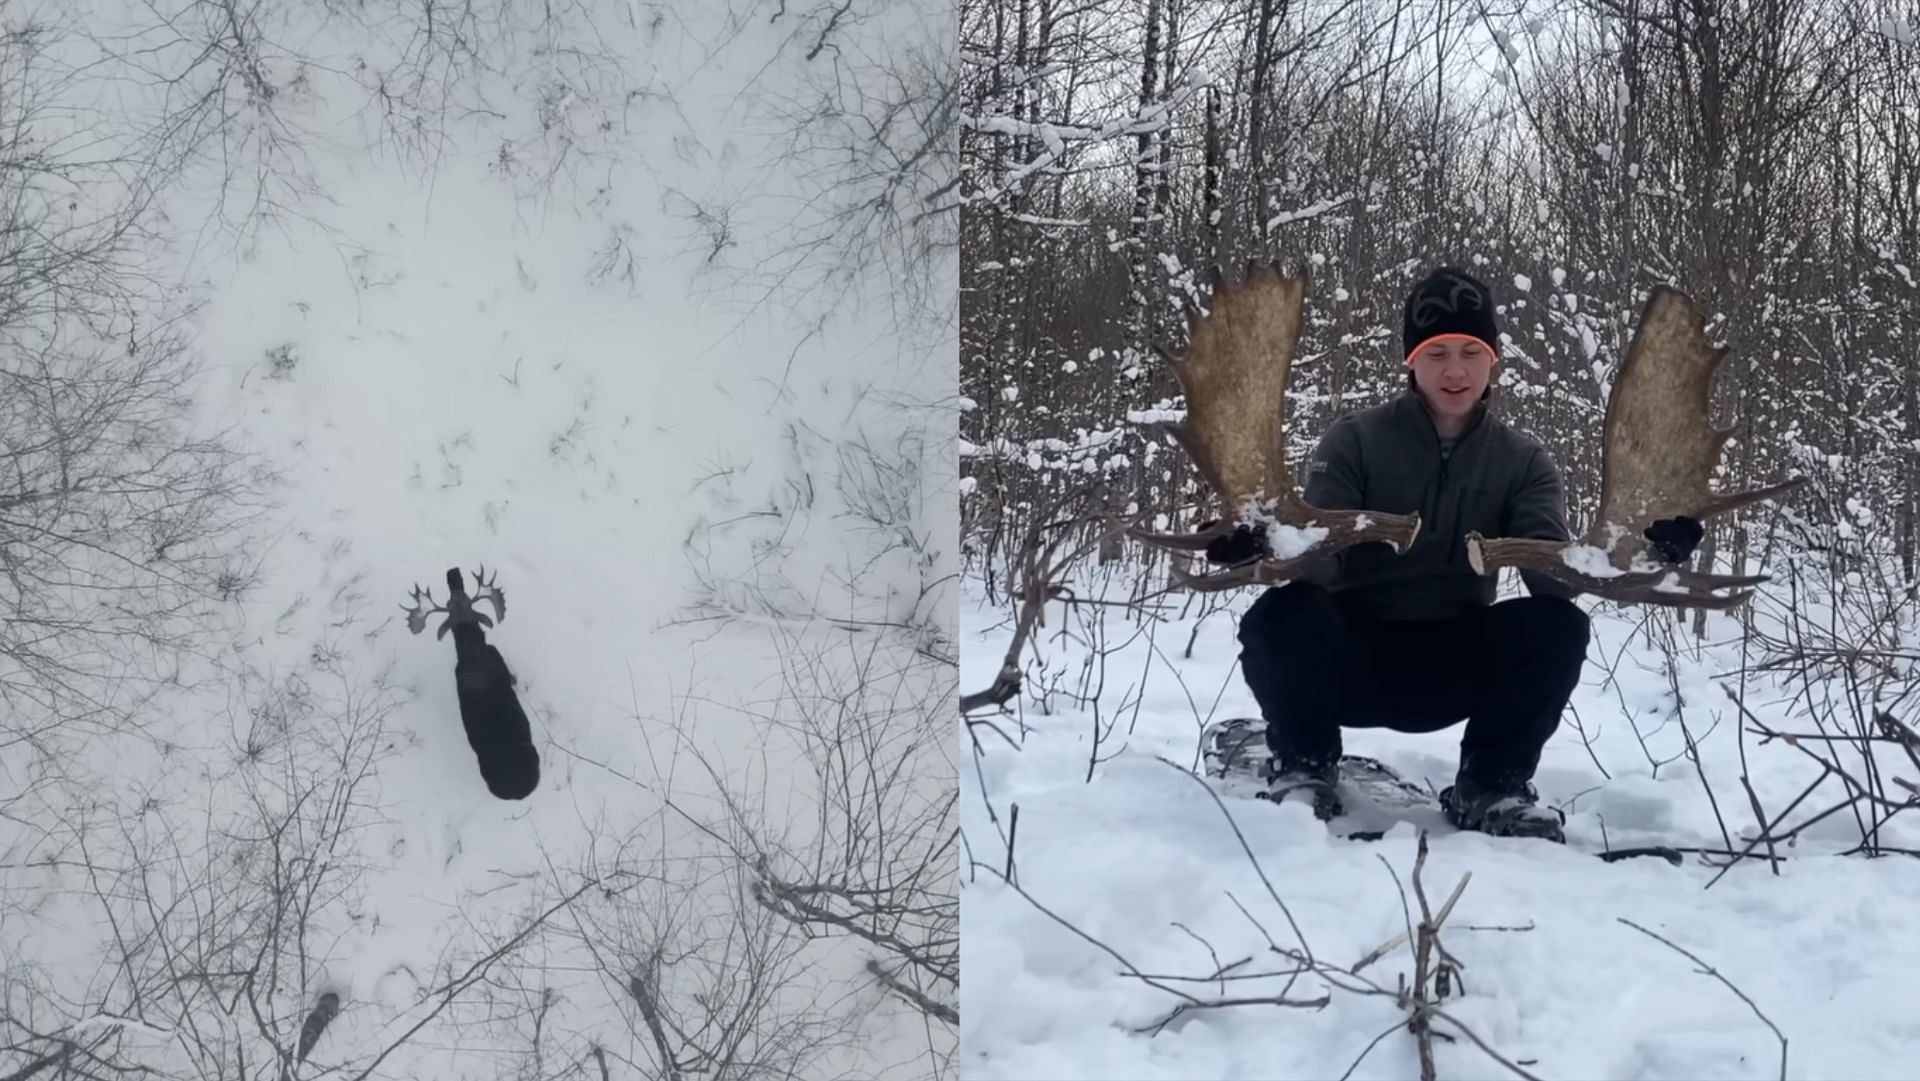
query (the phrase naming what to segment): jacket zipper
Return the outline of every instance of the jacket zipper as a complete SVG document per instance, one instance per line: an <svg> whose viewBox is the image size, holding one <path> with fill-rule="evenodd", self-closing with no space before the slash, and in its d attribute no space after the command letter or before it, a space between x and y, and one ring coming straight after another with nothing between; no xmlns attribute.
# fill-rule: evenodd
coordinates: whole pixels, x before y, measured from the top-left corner
<svg viewBox="0 0 1920 1081"><path fill-rule="evenodd" d="M1420 409L1423 419L1428 423L1436 451L1442 457L1430 513L1433 520L1439 519L1450 471L1451 454L1460 452L1462 446L1469 436L1475 434L1484 421L1484 416L1477 418L1473 425L1456 437L1452 453L1446 451L1432 418L1426 411L1424 404L1416 401L1415 406ZM1453 558L1454 553L1449 551L1448 566L1455 565L1458 561Z"/></svg>
<svg viewBox="0 0 1920 1081"><path fill-rule="evenodd" d="M1433 436L1436 452L1442 457L1438 477L1438 490L1443 491L1448 480L1452 453L1458 453L1467 439L1478 431L1484 421L1484 416L1477 418L1473 425L1457 436L1451 453L1446 451L1430 416L1426 416L1422 405L1423 414Z"/></svg>

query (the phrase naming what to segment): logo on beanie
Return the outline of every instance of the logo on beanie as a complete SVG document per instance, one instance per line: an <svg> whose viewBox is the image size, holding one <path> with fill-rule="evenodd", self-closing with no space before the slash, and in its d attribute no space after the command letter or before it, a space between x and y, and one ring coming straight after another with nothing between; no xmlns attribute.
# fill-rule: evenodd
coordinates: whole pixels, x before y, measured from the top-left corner
<svg viewBox="0 0 1920 1081"><path fill-rule="evenodd" d="M1465 310L1482 311L1486 306L1486 296L1477 282L1452 273L1443 273L1436 275L1425 284L1408 314L1413 327L1424 330L1449 317L1457 317Z"/></svg>
<svg viewBox="0 0 1920 1081"><path fill-rule="evenodd" d="M1463 335L1478 339L1497 352L1500 330L1492 292L1484 283L1459 267L1442 266L1421 280L1409 294L1403 313L1402 355L1409 357L1424 342L1444 335Z"/></svg>

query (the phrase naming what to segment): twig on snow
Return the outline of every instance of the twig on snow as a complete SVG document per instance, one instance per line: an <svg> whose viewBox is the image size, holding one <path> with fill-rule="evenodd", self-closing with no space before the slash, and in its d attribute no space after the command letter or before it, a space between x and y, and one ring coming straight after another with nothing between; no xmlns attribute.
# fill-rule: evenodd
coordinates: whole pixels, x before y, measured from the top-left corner
<svg viewBox="0 0 1920 1081"><path fill-rule="evenodd" d="M1703 974L1711 976L1724 985L1745 1003L1760 1020L1774 1033L1780 1044L1780 1057L1779 1078L1784 1081L1787 1075L1788 1059L1788 1040L1778 1027L1759 1008L1747 994L1729 980L1715 968L1691 952L1668 939L1623 917L1617 917L1618 921L1666 945L1695 963Z"/></svg>

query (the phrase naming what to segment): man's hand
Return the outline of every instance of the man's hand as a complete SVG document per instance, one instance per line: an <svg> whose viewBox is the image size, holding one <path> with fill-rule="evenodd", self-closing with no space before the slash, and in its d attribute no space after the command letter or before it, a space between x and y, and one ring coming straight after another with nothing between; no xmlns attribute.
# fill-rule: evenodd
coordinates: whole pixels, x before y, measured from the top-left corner
<svg viewBox="0 0 1920 1081"><path fill-rule="evenodd" d="M1205 554L1209 562L1218 565L1235 566L1251 562L1271 554L1265 531L1240 522L1231 534L1217 538L1208 544ZM1203 523L1199 528L1203 530L1218 523L1217 519Z"/></svg>
<svg viewBox="0 0 1920 1081"><path fill-rule="evenodd" d="M1665 563L1676 564L1688 561L1704 536L1704 527L1699 520L1684 516L1655 520L1642 534Z"/></svg>

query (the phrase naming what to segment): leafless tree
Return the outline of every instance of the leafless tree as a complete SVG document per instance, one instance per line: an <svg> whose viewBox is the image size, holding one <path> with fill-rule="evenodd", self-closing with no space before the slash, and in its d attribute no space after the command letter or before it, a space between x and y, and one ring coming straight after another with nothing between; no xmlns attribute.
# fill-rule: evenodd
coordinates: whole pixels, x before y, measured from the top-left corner
<svg viewBox="0 0 1920 1081"><path fill-rule="evenodd" d="M932 412L924 407L873 429L875 436L828 438L795 429L784 502L704 528L689 540L702 562L742 544L757 553L761 571L751 579L710 578L687 619L761 636L781 668L777 689L760 701L694 696L676 725L718 792L718 809L708 810L688 796L668 802L746 872L751 902L812 937L830 940L862 959L852 985L867 989L866 1008L887 999L924 1031L915 1076L952 1077L958 1017L958 914L953 725L956 664L951 611L950 543L937 528L938 475L927 466L944 451L930 431ZM826 590L795 588L800 554L776 541L835 520L853 523ZM697 748L696 732L725 713L750 723L753 758L788 778L774 787L758 774L743 780L720 759ZM714 567L742 566L737 559L718 559Z"/></svg>
<svg viewBox="0 0 1920 1081"><path fill-rule="evenodd" d="M423 1031L460 1020L457 1005L585 887L533 911L497 939L481 935L454 948L441 972L414 974L418 993L409 1006L383 1013L384 1032L330 1040L327 1035L360 1010L334 949L349 932L378 918L364 909L366 873L392 858L365 845L378 813L376 772L395 747L388 724L398 696L380 680L321 664L271 682L253 679L245 724L235 724L224 764L175 788L121 794L103 787L98 798L60 820L42 820L37 838L15 858L37 878L28 891L75 898L58 934L47 928L9 944L28 947L0 1005L0 1041L20 1065L12 1076L31 1077L39 1067L59 1065L71 1076L296 1077L323 1064L348 1076L379 1076L383 1062L408 1056ZM90 918L103 935L96 965L75 965L68 952L80 944L73 930ZM242 795L231 812L207 791Z"/></svg>
<svg viewBox="0 0 1920 1081"><path fill-rule="evenodd" d="M744 286L750 307L777 306L810 339L883 296L894 309L890 326L864 325L901 353L900 372L854 384L834 434L789 413L782 463L750 473L718 475L703 486L717 508L688 535L687 553L701 587L684 620L740 642L757 639L780 665L776 688L763 698L684 697L674 741L698 757L714 795L669 795L668 805L743 877L744 924L771 919L807 939L834 946L834 1010L860 1014L862 1038L874 1040L873 1018L918 1028L911 1047L871 1048L862 1062L917 1077L952 1077L957 1035L958 927L951 712L957 663L953 618L952 520L941 510L952 483L939 357L951 355L954 316L950 255L958 222L953 180L958 99L947 10L936 4L895 4L884 11L838 0L804 5L757 3L733 9L733 34L712 49L756 48L780 61L740 89L740 108L765 148L740 162L761 194L739 199L675 192L674 204L709 237L707 284L728 294ZM767 766L745 776L700 745L698 733L726 715L752 732L746 754Z"/></svg>
<svg viewBox="0 0 1920 1081"><path fill-rule="evenodd" d="M700 150L727 163L733 177L721 191L670 190L668 207L688 223L702 257L706 299L753 311L803 312L816 334L831 320L886 304L905 350L939 355L957 315L951 269L959 222L953 188L959 111L949 7L936 0L870 5L838 0L734 0L728 11L728 31L720 42L689 41L686 47L709 54L723 50L752 75L731 91L739 125L727 144Z"/></svg>
<svg viewBox="0 0 1920 1081"><path fill-rule="evenodd" d="M249 0L150 0L74 27L87 44L93 79L119 81L128 152L154 177L190 182L205 223L243 250L261 230L297 218L320 226L315 209L327 201L323 162L363 141L424 178L434 175L457 146L491 145L493 173L525 199L587 199L605 180L636 103L642 96L610 35L614 20L631 22L640 9L592 0L485 0L453 6L396 2L301 4Z"/></svg>
<svg viewBox="0 0 1920 1081"><path fill-rule="evenodd" d="M256 578L255 524L270 477L224 433L195 424L191 402L197 374L182 322L192 313L168 302L148 265L155 193L136 159L97 156L69 112L78 72L64 66L66 39L53 29L10 21L0 28L0 331L0 611L0 742L12 782L0 796L5 811L40 783L63 773L80 743L125 730L160 690L183 679L182 668Z"/></svg>
<svg viewBox="0 0 1920 1081"><path fill-rule="evenodd" d="M836 1059L858 1042L858 1012L840 999L846 994L823 967L820 949L802 927L750 901L753 884L744 863L679 851L665 840L674 825L662 816L623 832L612 852L595 856L594 878L617 888L589 893L566 916L556 941L565 942L596 979L595 986L566 988L555 967L534 968L540 997L568 1007L544 1035L553 1043L552 1062L566 1063L565 1072L529 1072L529 1077L599 1076L596 1068L610 1061L660 1079L796 1079L834 1075ZM584 1003L619 1016L624 1031L577 1031Z"/></svg>

